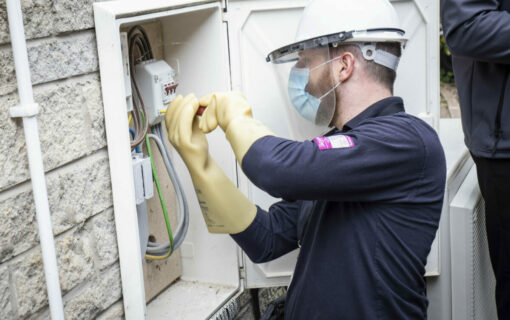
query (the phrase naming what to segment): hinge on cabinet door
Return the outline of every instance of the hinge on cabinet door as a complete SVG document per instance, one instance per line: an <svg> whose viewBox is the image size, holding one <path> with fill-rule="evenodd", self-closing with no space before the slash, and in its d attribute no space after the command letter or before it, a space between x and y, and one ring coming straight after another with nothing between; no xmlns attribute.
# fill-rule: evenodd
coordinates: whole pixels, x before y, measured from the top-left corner
<svg viewBox="0 0 510 320"><path fill-rule="evenodd" d="M222 13L222 21L224 22L228 22L228 12L223 11L225 12Z"/></svg>
<svg viewBox="0 0 510 320"><path fill-rule="evenodd" d="M239 276L240 280L245 280L246 278L246 271L244 267L242 266L240 266L239 269Z"/></svg>

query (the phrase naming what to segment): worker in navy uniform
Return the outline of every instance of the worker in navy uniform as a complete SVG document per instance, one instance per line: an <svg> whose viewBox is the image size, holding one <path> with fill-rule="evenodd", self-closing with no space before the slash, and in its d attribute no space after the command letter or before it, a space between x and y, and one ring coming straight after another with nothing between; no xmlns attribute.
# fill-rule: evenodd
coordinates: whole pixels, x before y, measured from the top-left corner
<svg viewBox="0 0 510 320"><path fill-rule="evenodd" d="M170 140L180 154L189 170L207 227L212 233L229 233L254 263L269 262L301 246L300 253L285 303L285 319L426 319L427 301L424 275L426 260L437 231L443 200L446 170L444 154L436 133L427 123L405 112L403 99L391 96L401 49L406 35L399 25L396 13L388 0L314 0L305 8L300 22L296 41L269 54L268 60L274 63L293 62L288 85L289 98L296 109L306 119L332 128L329 133L309 141L294 141L277 137L266 127L252 117L251 107L242 94L234 92L213 93L198 100L193 94L175 99L167 109L166 122ZM223 130L245 174L257 186L271 195L284 200L273 204L267 212L251 203L224 174L209 153L205 134L218 126ZM195 115L201 106L206 108L202 116Z"/></svg>
<svg viewBox="0 0 510 320"><path fill-rule="evenodd" d="M441 16L445 39L452 55L454 73L458 91L465 142L476 164L479 184L485 203L485 218L490 257L496 281L495 298L499 320L510 319L510 102L510 28L510 0L441 0Z"/></svg>

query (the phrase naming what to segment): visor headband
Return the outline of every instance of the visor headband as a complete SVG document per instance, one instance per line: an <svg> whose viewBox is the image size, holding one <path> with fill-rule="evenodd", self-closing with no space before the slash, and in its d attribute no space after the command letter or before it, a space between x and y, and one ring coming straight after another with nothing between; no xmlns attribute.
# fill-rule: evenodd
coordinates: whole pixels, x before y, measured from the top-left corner
<svg viewBox="0 0 510 320"><path fill-rule="evenodd" d="M400 58L399 57L388 52L383 50L376 49L376 43L371 43L369 44L358 44L358 45L362 52L364 59L369 61L373 61L378 64L386 67L396 72L399 62Z"/></svg>

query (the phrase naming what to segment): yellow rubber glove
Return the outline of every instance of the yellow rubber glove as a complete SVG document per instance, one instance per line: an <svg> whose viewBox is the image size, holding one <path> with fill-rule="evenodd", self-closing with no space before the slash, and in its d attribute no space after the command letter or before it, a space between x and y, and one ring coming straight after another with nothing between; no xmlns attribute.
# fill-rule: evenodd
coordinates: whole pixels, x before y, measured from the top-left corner
<svg viewBox="0 0 510 320"><path fill-rule="evenodd" d="M207 107L202 115L200 122L200 129L207 133L212 131L219 125L225 133L238 160L240 164L246 153L255 141L262 137L270 135L274 135L270 130L257 120L253 119L251 107L242 94L238 92L221 92L208 95L201 98L199 102L200 106Z"/></svg>
<svg viewBox="0 0 510 320"><path fill-rule="evenodd" d="M184 98L180 95L175 98L169 106L166 112L165 119L169 140L179 153L189 170L208 230L212 233L238 233L243 231L253 222L257 209L236 187L224 173L208 152L208 145L205 135L199 127L199 120L196 114L199 107L198 101L194 95L190 94Z"/></svg>

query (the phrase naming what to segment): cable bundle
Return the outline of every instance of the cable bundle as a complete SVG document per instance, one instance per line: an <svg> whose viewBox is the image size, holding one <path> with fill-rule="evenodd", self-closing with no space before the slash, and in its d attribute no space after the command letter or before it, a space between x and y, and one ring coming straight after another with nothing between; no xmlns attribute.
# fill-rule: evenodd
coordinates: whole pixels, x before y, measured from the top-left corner
<svg viewBox="0 0 510 320"><path fill-rule="evenodd" d="M131 143L131 148L132 150L138 145L143 142L148 131L149 126L148 117L143 117L142 114L147 116L146 108L137 83L134 76L135 72L134 65L142 61L147 61L153 59L153 55L149 40L145 31L142 27L137 25L130 29L128 33L129 55L129 63L132 86L134 87L137 99L133 98L133 113L132 111L133 124L135 135Z"/></svg>
<svg viewBox="0 0 510 320"><path fill-rule="evenodd" d="M169 241L165 243L149 242L145 257L152 260L160 260L168 258L183 242L189 226L189 210L182 186L170 158L170 154L164 139L162 126L160 123L150 128L153 134L148 133L149 127L148 119L145 105L134 76L135 72L134 66L140 62L154 59L150 42L144 29L140 26L136 25L130 29L128 33L129 55L131 81L136 93L136 99L133 97L133 108L132 117L133 123L131 149L139 150L143 150L142 146L145 141L148 154L151 160L152 172L163 212L166 226L168 233ZM170 223L166 206L154 163L152 152L149 139L154 140L163 159L168 174L174 187L177 197L177 208L179 221L174 239Z"/></svg>

